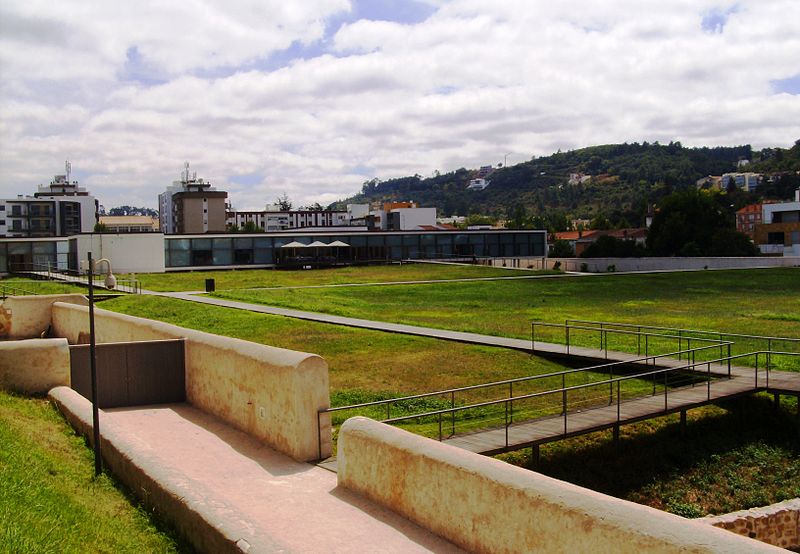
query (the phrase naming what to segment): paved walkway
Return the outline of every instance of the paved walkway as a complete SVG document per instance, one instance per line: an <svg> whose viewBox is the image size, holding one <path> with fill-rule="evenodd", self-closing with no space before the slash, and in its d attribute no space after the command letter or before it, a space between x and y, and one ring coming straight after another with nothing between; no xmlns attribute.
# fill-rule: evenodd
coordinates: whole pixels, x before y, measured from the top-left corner
<svg viewBox="0 0 800 554"><path fill-rule="evenodd" d="M391 511L337 485L337 476L328 470L309 464L297 462L186 403L101 410L100 426L103 439L104 458L128 468L120 473L123 477L135 474L131 467L143 472L183 506L179 510L178 527L187 526L196 542L202 542L205 551L213 551L219 534L246 552L358 553L371 552L405 553L410 552L462 552L456 546ZM50 394L71 419L80 418L84 430L91 427L91 403L70 389L60 386Z"/></svg>
<svg viewBox="0 0 800 554"><path fill-rule="evenodd" d="M288 317L324 323L433 338L467 343L501 347L529 352L531 348L530 340L455 331L418 326L385 322L290 309L216 298L189 292L174 292L170 293L152 293L157 295L170 297L205 304L254 312ZM564 349L559 345L553 345L559 348Z"/></svg>

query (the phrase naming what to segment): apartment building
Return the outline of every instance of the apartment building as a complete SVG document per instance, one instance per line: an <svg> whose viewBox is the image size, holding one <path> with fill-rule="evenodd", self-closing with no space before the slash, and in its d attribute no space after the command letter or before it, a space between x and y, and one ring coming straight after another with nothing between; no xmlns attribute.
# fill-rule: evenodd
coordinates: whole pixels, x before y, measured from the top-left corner
<svg viewBox="0 0 800 554"><path fill-rule="evenodd" d="M767 254L790 256L800 256L800 188L795 193L795 200L791 202L764 204L762 208L762 223L755 227L754 240L762 253Z"/></svg>
<svg viewBox="0 0 800 554"><path fill-rule="evenodd" d="M15 198L0 200L0 236L26 238L64 236L92 232L98 220L99 202L84 188L79 186L77 181L69 182L69 175L56 175L49 185L39 185L37 192L33 196L19 195Z"/></svg>
<svg viewBox="0 0 800 554"><path fill-rule="evenodd" d="M208 182L197 178L196 172L190 176L189 163L186 162L180 180L176 181L159 195L159 224L161 231L165 234L193 234L223 232L226 230L226 206L227 192L218 190Z"/></svg>

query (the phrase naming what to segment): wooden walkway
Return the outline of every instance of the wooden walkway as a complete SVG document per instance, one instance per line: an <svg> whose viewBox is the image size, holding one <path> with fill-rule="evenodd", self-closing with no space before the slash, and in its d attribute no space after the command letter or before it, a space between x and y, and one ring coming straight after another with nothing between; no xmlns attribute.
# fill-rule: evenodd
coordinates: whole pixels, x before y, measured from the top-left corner
<svg viewBox="0 0 800 554"><path fill-rule="evenodd" d="M654 395L622 401L619 406L615 403L554 416L516 423L506 426L457 435L441 442L476 453L491 455L555 441L690 409L721 400L763 391L779 394L800 395L800 373L770 371L768 388L766 381L766 372L759 371L760 386L755 386L754 372L752 368L732 367L731 378L722 378L690 386L668 390L666 396L662 390Z"/></svg>

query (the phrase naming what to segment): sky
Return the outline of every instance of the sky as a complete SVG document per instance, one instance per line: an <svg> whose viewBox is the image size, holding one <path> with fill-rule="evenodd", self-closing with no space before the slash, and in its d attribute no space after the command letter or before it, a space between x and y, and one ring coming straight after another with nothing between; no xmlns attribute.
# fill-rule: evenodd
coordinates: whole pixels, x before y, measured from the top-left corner
<svg viewBox="0 0 800 554"><path fill-rule="evenodd" d="M33 193L71 162L73 176L108 208L123 205L157 208L157 195L178 178L186 160L199 177L228 192L233 207L240 210L262 209L285 193L297 207L318 202L324 205L359 192L364 181L507 163L511 165L562 150L607 143L678 140L685 146L752 144L754 148L791 146L800 136L800 2L793 0L712 1L708 0L502 0L189 0L167 3L150 0L4 0L0 5L0 198Z"/></svg>

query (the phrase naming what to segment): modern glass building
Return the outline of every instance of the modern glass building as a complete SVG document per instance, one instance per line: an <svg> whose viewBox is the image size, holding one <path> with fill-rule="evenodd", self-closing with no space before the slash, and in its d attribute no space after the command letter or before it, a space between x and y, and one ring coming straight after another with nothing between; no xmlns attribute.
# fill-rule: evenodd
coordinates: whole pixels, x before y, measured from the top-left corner
<svg viewBox="0 0 800 554"><path fill-rule="evenodd" d="M541 230L417 231L373 232L334 229L330 231L233 234L168 235L163 236L163 252L166 271L209 268L280 267L314 267L387 262L413 259L464 260L491 257L544 257L546 252L546 232ZM0 272L4 273L34 266L40 267L49 265L62 269L78 270L77 241L75 237L40 239L0 239Z"/></svg>

